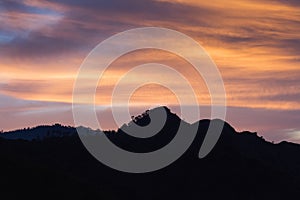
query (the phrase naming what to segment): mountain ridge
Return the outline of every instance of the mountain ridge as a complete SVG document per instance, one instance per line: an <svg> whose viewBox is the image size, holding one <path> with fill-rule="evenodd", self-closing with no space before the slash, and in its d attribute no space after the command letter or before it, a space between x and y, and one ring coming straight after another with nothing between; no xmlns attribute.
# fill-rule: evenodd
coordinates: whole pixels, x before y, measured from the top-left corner
<svg viewBox="0 0 300 200"><path fill-rule="evenodd" d="M265 140L254 133L248 131L236 132L232 126L226 124L217 143L210 153L204 159L199 159L198 154L209 124L212 120L205 119L189 126L199 125L199 129L195 139L189 148L178 160L166 167L157 171L141 174L133 174L116 171L102 164L91 155L83 145L74 127L65 127L57 124L53 127L44 126L36 129L50 130L57 135L62 133L67 137L49 137L45 139L33 140L14 140L0 138L0 157L1 163L0 168L1 178L0 187L2 196L21 198L29 197L38 199L42 196L48 199L67 197L75 199L97 198L110 199L147 199L197 199L201 198L218 199L222 198L235 199L290 199L300 195L300 145L286 142L274 144ZM158 134L148 138L137 138L124 134L122 130L105 132L110 140L124 149L135 152L146 152L160 148L167 144L176 133L173 122L178 122L177 117L172 116ZM146 125L149 119L138 117L136 123ZM84 128L87 133L94 133L95 130ZM35 129L29 129L25 131L31 131Z"/></svg>
<svg viewBox="0 0 300 200"><path fill-rule="evenodd" d="M0 133L0 138L9 139L34 140L39 140L51 137L58 137L71 136L77 134L75 129L82 129L88 132L99 132L99 130L95 130L88 127L81 126L77 127L69 126L62 125L58 123L51 125L40 125L33 127L7 131ZM234 127L227 122L220 119L200 119L193 123L189 123L180 118L177 114L171 112L169 108L165 106L160 106L162 107L158 107L148 110L143 113L137 116L133 116L132 120L129 122L124 124L115 131L113 130L100 130L105 133L109 133L120 132L124 127L128 127L132 124L135 123L139 125L145 125L145 118L148 118L150 113L158 109L165 109L168 116L174 116L179 121L187 124L191 126L194 126L206 124L213 123L216 121L221 120L224 124L224 128L230 129L234 132L240 134L248 133L253 134L259 137L257 132L244 131L236 131ZM151 120L146 119L147 122ZM61 134L57 133L61 131ZM286 142L282 141L280 142Z"/></svg>

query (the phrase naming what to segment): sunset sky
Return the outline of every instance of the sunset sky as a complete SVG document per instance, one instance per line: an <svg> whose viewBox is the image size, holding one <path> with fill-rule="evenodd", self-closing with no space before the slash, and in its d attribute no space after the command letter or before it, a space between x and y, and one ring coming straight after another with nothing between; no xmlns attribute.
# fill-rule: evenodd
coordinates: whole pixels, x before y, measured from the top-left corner
<svg viewBox="0 0 300 200"><path fill-rule="evenodd" d="M267 139L276 141L287 140L300 143L300 2L296 0L211 0L207 1L191 0L70 0L5 0L0 3L0 129L9 130L57 122L68 125L73 125L71 105L73 86L80 65L91 50L102 41L114 34L133 28L154 26L173 29L189 36L201 44L217 65L223 78L227 97L228 112L226 120L239 130L256 131ZM197 95L205 113L208 109L210 98L203 83L193 82L194 77L189 69L189 64L183 59L170 53L158 50L143 50L124 55L111 65L97 91L97 105L101 108L98 113L107 128L113 128L109 115L110 92L120 76L134 66L146 63L160 63L172 66L183 74L189 74L193 86L202 88ZM131 104L136 106L134 114L144 110L140 105L152 105L161 104L170 106L173 111L178 111L177 99L171 91L164 87L152 84L138 89L131 98ZM135 78L126 84L131 84L139 78L138 74ZM180 88L174 80L174 86Z"/></svg>

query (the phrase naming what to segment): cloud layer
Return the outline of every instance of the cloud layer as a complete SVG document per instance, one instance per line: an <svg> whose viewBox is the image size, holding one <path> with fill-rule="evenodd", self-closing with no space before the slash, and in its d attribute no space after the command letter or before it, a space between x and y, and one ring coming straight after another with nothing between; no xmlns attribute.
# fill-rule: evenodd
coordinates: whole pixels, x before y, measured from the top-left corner
<svg viewBox="0 0 300 200"><path fill-rule="evenodd" d="M243 107L255 109L268 109L270 113L279 110L283 112L290 112L295 109L300 109L299 97L300 91L300 5L299 1L293 0L280 1L276 0L243 0L239 1L229 0L225 2L220 0L201 1L193 0L101 0L97 1L89 0L82 1L76 0L25 0L21 1L13 0L5 0L0 2L0 93L14 97L21 100L44 101L52 108L51 102L71 103L73 85L78 68L88 53L100 42L112 35L131 28L146 26L156 26L170 28L185 33L199 42L207 51L216 63L223 77L228 99L228 105L232 107ZM110 96L110 91L113 87L117 77L132 66L145 62L163 62L184 73L191 74L188 65L173 55L152 51L127 55L112 65L105 78L105 84L98 89L100 103L108 104ZM209 103L209 95L205 90L205 86L194 83L194 87L200 87L202 92L198 95L205 104ZM133 99L142 102L144 94L141 89ZM164 95L169 95L166 99L175 99L166 91ZM156 93L153 102L158 101ZM191 83L196 77L190 76Z"/></svg>

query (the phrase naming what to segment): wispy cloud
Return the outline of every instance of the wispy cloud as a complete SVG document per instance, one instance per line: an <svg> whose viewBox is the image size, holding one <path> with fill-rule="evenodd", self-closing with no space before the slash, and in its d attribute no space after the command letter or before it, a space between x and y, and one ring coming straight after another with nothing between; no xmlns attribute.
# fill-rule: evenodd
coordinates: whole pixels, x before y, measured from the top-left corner
<svg viewBox="0 0 300 200"><path fill-rule="evenodd" d="M300 69L300 3L296 0L253 0L229 1L213 0L208 1L186 0L98 0L75 1L59 0L34 0L12 1L5 0L0 2L0 79L0 92L20 99L50 101L57 101L70 103L71 99L73 84L78 69L85 57L97 44L113 34L132 28L144 26L158 26L175 29L184 33L197 40L210 54L219 68L223 77L228 99L228 105L234 107L242 107L263 110L256 115L260 119L265 107L271 112L290 112L294 109L300 109L299 96L300 90L299 83ZM205 104L210 101L205 84L196 82L197 78L188 74L195 74L189 68L188 64L177 57L163 52L147 51L139 53L132 53L115 62L107 72L98 90L98 102L108 103L110 99L110 93L118 78L133 66L147 62L156 62L172 66L181 73L189 76L193 86L201 89L197 95ZM143 96L149 100L148 96L140 89L131 100L138 102L143 101ZM171 93L161 88L169 101L175 101ZM293 116L299 113L286 115L287 119L295 120ZM159 101L154 93L153 103ZM271 114L269 118L276 120Z"/></svg>

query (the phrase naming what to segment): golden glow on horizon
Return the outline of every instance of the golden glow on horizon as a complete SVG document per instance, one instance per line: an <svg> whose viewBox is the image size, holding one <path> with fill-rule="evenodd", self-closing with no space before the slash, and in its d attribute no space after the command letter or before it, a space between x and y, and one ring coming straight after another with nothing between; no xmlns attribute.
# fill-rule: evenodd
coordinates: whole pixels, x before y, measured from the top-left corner
<svg viewBox="0 0 300 200"><path fill-rule="evenodd" d="M175 105L179 105L179 102L175 94L167 88L163 86L155 84L147 84L137 89L132 95L129 101L129 105L135 106L139 106L139 105L143 106L148 105L152 106L159 105L168 105L166 106Z"/></svg>

